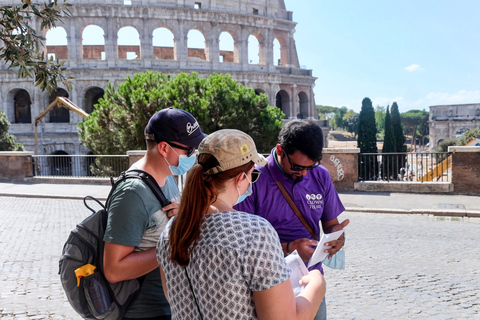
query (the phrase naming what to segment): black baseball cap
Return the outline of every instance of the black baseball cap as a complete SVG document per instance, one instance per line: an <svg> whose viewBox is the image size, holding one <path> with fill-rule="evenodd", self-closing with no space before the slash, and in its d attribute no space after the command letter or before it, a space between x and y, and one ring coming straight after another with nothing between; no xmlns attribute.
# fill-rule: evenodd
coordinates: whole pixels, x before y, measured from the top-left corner
<svg viewBox="0 0 480 320"><path fill-rule="evenodd" d="M196 119L187 111L170 107L160 110L151 117L145 129L145 136L147 140L153 140L157 143L163 141L167 142L172 141L179 142L193 148L197 148L200 143L207 135L202 132Z"/></svg>

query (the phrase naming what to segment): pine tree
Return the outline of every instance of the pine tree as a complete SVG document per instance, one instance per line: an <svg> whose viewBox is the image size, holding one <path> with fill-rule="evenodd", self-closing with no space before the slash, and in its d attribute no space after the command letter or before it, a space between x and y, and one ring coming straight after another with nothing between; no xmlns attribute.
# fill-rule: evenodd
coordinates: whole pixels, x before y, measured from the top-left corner
<svg viewBox="0 0 480 320"><path fill-rule="evenodd" d="M391 153L395 152L395 141L394 132L389 108L387 105L387 112L386 110L384 133L385 131L382 153L384 153L382 156L382 177L388 179L388 180L392 178L395 179L397 174L396 173L397 167L396 165L397 155L387 154L385 153Z"/></svg>
<svg viewBox="0 0 480 320"><path fill-rule="evenodd" d="M358 132L357 145L361 153L377 153L378 151L376 141L376 133L375 112L373 108L371 100L368 98L364 98L362 102L362 106L359 118ZM359 155L359 179L366 180L375 180L378 175L378 169L376 156L366 155Z"/></svg>
<svg viewBox="0 0 480 320"><path fill-rule="evenodd" d="M395 140L395 152L406 152L406 147L405 142L406 140L404 135L398 106L396 102L393 102L391 109L391 117L393 129Z"/></svg>
<svg viewBox="0 0 480 320"><path fill-rule="evenodd" d="M392 121L388 105L387 107L384 131L385 133L384 138L384 142L382 150L382 153L385 153L396 152L396 143Z"/></svg>

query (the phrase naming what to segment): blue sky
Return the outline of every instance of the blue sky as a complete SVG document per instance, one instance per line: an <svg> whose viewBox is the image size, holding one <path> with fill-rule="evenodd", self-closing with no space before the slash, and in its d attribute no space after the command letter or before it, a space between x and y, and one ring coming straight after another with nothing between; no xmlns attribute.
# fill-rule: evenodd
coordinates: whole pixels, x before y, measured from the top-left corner
<svg viewBox="0 0 480 320"><path fill-rule="evenodd" d="M413 109L424 109L429 110L429 106L447 104L480 103L480 1L476 0L339 0L335 1L321 0L285 0L286 9L293 12L293 20L298 23L294 34L300 65L313 70L313 76L318 78L314 90L316 104L345 107L359 112L364 96L372 99L374 107L378 105L385 106L397 101L401 113Z"/></svg>

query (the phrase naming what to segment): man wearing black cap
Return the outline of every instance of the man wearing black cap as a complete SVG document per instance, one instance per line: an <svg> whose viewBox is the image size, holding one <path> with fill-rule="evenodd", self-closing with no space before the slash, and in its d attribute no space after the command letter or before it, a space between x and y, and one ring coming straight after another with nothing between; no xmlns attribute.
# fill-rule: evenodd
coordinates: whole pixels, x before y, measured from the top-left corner
<svg viewBox="0 0 480 320"><path fill-rule="evenodd" d="M162 208L158 200L148 186L140 179L127 179L118 185L112 196L109 208L109 215L105 234L104 269L107 280L112 283L136 278L146 275L142 285L140 295L129 308L125 317L139 319L170 319L170 308L163 292L155 249L156 243L169 218L176 214L178 203L174 201L169 205ZM158 112L151 117L145 129L147 149L145 156L132 165L131 169L138 169L149 173L158 183L167 199L174 199L178 196L179 191L173 175L181 175L187 172L195 162L195 150L206 135L202 133L197 121L191 114L181 109L167 108Z"/></svg>

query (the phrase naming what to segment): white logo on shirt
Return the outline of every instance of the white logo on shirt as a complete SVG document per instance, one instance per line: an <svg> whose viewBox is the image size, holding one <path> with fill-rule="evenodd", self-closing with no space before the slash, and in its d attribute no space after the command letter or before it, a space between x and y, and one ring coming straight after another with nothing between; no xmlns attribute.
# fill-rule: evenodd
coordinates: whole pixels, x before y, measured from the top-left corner
<svg viewBox="0 0 480 320"><path fill-rule="evenodd" d="M305 195L307 202L308 206L309 204L310 209L321 209L323 202L322 197L323 199L322 194L307 194Z"/></svg>
<svg viewBox="0 0 480 320"><path fill-rule="evenodd" d="M194 132L199 128L199 125L197 121L194 121L196 122L192 125L189 121L186 126L186 130L188 134L189 135L190 135Z"/></svg>

